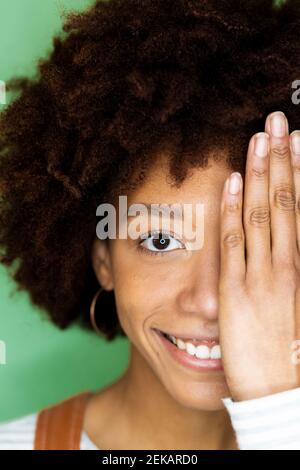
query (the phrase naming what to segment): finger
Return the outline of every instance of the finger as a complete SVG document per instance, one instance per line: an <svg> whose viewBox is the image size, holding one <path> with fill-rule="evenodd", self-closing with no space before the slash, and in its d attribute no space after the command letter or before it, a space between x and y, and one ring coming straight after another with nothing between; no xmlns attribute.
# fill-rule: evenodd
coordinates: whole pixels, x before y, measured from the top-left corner
<svg viewBox="0 0 300 470"><path fill-rule="evenodd" d="M290 136L290 148L292 159L292 165L294 182L295 194L295 207L296 229L296 235L298 254L300 251L300 131L298 130L292 132Z"/></svg>
<svg viewBox="0 0 300 470"><path fill-rule="evenodd" d="M271 251L270 219L269 196L269 161L268 157L269 147L269 134L262 132L254 135L250 140L248 148L246 167L244 190L243 215L243 220L247 254L246 267L247 273L253 272L256 276L272 266Z"/></svg>
<svg viewBox="0 0 300 470"><path fill-rule="evenodd" d="M242 191L243 183L240 173L234 172L226 181L223 189L221 207L221 271L220 269L221 282L225 280L231 282L231 281L238 282L244 281L245 277L245 262L244 235L242 221Z"/></svg>
<svg viewBox="0 0 300 470"><path fill-rule="evenodd" d="M278 264L280 265L293 263L296 252L295 200L295 194L290 152L288 122L283 112L274 112L269 115L266 120L265 129L270 136L270 153L269 176L269 199L271 215L272 262L273 265Z"/></svg>

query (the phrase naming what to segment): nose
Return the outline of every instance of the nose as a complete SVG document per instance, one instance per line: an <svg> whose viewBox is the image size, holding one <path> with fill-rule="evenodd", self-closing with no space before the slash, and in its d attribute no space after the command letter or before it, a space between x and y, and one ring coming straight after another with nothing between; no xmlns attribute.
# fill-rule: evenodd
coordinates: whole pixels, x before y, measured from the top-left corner
<svg viewBox="0 0 300 470"><path fill-rule="evenodd" d="M218 288L219 282L220 260L218 250L212 248L211 250L200 250L194 252L188 261L184 277L184 281L178 294L177 300L180 311L184 314L198 316L204 322L217 322L218 316Z"/></svg>

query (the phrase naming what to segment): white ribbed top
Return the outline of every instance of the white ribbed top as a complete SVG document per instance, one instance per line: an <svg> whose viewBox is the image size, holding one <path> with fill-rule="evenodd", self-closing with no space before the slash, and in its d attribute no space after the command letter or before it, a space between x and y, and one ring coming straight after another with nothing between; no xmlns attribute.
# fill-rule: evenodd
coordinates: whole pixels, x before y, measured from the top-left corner
<svg viewBox="0 0 300 470"><path fill-rule="evenodd" d="M222 399L223 403L229 414L236 436L237 443L240 450L300 450L300 387L294 389L250 400L235 402L229 397ZM37 412L20 418L0 423L0 450L33 450ZM87 434L83 431L81 437L80 450L100 450L89 438Z"/></svg>
<svg viewBox="0 0 300 470"><path fill-rule="evenodd" d="M231 398L223 398L223 402L229 413L233 427L236 433L238 447L242 450L300 450L300 387L290 390L254 399L237 402L233 402Z"/></svg>
<svg viewBox="0 0 300 470"><path fill-rule="evenodd" d="M34 445L35 429L36 425L37 413L33 413L17 419L0 423L0 450L33 450ZM84 430L81 435L80 450L100 450L89 438L86 432Z"/></svg>

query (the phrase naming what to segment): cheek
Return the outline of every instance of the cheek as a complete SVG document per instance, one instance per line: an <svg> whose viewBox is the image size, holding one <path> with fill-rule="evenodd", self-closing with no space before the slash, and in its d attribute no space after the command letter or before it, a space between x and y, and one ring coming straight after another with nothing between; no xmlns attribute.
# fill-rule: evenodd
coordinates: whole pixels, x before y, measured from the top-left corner
<svg viewBox="0 0 300 470"><path fill-rule="evenodd" d="M131 338L133 336L140 335L144 331L144 327L152 316L163 309L166 302L166 291L165 286L158 282L154 278L150 279L146 279L131 274L128 278L124 279L120 278L120 282L115 282L115 294L117 310L120 322L127 335Z"/></svg>
<svg viewBox="0 0 300 470"><path fill-rule="evenodd" d="M115 278L115 294L118 316L122 327L130 339L134 339L138 336L143 336L146 329L154 323L156 318L171 310L170 305L172 301L176 296L176 284L170 280L165 270L157 270L154 265L150 270L148 265L145 270L140 266L132 272L132 269L121 269L121 265L119 265L117 274Z"/></svg>

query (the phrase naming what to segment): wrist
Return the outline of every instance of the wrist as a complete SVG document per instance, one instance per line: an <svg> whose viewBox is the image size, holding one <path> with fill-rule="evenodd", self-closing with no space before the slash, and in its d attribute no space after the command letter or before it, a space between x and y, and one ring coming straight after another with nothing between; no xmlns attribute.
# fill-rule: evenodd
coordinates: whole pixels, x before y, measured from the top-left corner
<svg viewBox="0 0 300 470"><path fill-rule="evenodd" d="M247 389L239 387L229 387L230 392L232 400L235 402L250 400L257 399L267 396L272 395L294 389L300 387L300 384L292 382L292 383L279 384L273 385L268 385L256 387L248 387Z"/></svg>

